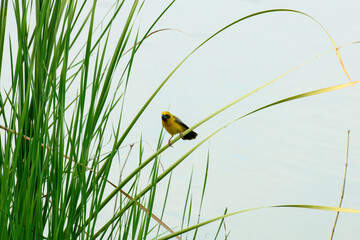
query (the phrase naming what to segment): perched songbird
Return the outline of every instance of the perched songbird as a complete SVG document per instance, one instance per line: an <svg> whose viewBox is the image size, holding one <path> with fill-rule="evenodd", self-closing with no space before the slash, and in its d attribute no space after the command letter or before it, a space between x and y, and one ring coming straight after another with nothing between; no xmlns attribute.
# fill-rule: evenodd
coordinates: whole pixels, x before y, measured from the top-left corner
<svg viewBox="0 0 360 240"><path fill-rule="evenodd" d="M171 146L170 142L173 136L176 134L180 133L181 138L184 140L188 140L195 139L197 135L197 133L193 131L190 132L184 136L181 134L189 128L186 124L185 124L178 118L170 113L166 111L163 111L161 117L163 126L166 130L171 136L171 137L168 141L169 146Z"/></svg>

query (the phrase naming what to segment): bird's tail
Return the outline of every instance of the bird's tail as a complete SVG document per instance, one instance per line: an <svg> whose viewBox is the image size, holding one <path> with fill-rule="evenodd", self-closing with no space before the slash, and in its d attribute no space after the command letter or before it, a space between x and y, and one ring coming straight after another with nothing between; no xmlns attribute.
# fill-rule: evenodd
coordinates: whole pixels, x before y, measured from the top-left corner
<svg viewBox="0 0 360 240"><path fill-rule="evenodd" d="M193 131L190 132L181 138L184 140L188 140L195 139L197 135L197 133Z"/></svg>

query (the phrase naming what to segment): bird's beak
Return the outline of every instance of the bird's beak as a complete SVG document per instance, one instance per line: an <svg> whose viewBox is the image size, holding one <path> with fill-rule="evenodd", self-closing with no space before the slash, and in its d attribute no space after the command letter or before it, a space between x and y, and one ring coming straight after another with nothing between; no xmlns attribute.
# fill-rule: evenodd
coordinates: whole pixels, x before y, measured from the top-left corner
<svg viewBox="0 0 360 240"><path fill-rule="evenodd" d="M162 115L161 117L163 121L166 121L167 119L165 115Z"/></svg>

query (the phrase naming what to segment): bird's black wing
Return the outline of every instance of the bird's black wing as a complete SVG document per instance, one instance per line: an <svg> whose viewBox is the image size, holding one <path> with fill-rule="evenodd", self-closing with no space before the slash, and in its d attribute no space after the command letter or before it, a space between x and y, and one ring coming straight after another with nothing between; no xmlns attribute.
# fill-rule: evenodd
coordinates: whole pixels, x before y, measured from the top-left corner
<svg viewBox="0 0 360 240"><path fill-rule="evenodd" d="M174 116L175 120L175 122L179 124L185 128L186 129L190 128L178 118L179 117Z"/></svg>
<svg viewBox="0 0 360 240"><path fill-rule="evenodd" d="M197 135L197 133L193 131L190 132L186 135L181 138L184 140L188 140L195 139ZM178 118L174 116L175 120L175 122L179 124L185 128L185 130L184 131L188 129L189 127L185 124Z"/></svg>

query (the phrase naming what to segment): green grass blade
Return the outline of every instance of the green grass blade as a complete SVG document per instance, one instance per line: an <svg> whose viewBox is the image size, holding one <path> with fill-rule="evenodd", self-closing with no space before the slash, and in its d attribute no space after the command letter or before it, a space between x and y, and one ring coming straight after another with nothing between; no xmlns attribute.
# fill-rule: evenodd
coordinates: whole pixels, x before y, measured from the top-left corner
<svg viewBox="0 0 360 240"><path fill-rule="evenodd" d="M214 240L216 240L218 236L222 226L224 222L224 218L222 219L221 219L218 229L214 238ZM228 210L227 208L226 208L223 215L226 215ZM197 227L196 229L198 229Z"/></svg>
<svg viewBox="0 0 360 240"><path fill-rule="evenodd" d="M200 203L198 215L198 218L197 223L201 222L200 221L201 212L204 198L205 194L205 192L207 181L209 169L210 155L210 151L208 150L207 156L207 160L205 172L205 177L204 177L202 193ZM193 238L195 240L197 235L198 227L195 231Z"/></svg>
<svg viewBox="0 0 360 240"><path fill-rule="evenodd" d="M189 181L188 186L186 197L183 209L183 213L182 218L181 228L183 228L185 220L186 215L186 211L188 204L189 206L189 201L191 186L193 174L193 169L192 169Z"/></svg>
<svg viewBox="0 0 360 240"><path fill-rule="evenodd" d="M333 211L353 213L360 213L360 210L344 208L332 207L328 206L312 205L276 205L274 206L270 206L253 208L235 212L217 217L192 226L181 230L174 233L158 239L159 240L164 240L172 238L176 236L193 230L197 228L222 219L235 215L251 211L269 208L301 208L318 210L329 211Z"/></svg>

